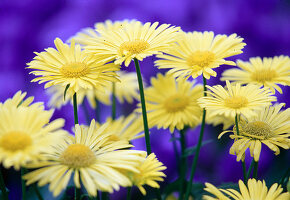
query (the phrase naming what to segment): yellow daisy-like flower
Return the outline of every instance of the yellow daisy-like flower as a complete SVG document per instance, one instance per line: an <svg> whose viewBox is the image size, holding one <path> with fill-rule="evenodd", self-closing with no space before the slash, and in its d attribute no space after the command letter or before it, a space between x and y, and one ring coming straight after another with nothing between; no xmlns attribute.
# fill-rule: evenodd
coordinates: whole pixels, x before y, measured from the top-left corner
<svg viewBox="0 0 290 200"><path fill-rule="evenodd" d="M68 137L60 144L52 146L51 150L46 153L47 161L28 165L29 168L39 168L29 173L24 176L28 184L38 181L38 185L41 186L49 184L49 190L52 191L54 196L59 195L62 190L66 188L69 181L72 175L76 187L80 188L82 183L90 196L97 196L97 190L109 192L113 192L113 189L119 190L120 185L125 187L131 185L131 182L129 178L120 172L120 170L125 170L137 173L140 171L136 169L146 153L147 152L134 150L119 150L125 148L132 147L125 141L118 141L104 146L111 134L103 132L107 127L109 123L103 124L96 132L95 127L95 121L93 120L88 129L77 124L75 127L75 136Z"/></svg>
<svg viewBox="0 0 290 200"><path fill-rule="evenodd" d="M164 163L159 162L154 153L152 153L141 163L137 169L140 171L137 173L129 173L129 177L131 178L133 185L137 186L143 195L146 195L146 191L144 187L142 186L147 185L148 185L155 188L159 188L160 187L157 181L164 181L163 177L167 177L166 176L162 171L166 169L166 167L162 164Z"/></svg>
<svg viewBox="0 0 290 200"><path fill-rule="evenodd" d="M222 76L221 80L228 80L243 84L254 83L271 89L272 92L275 93L275 89L282 94L282 89L277 84L286 85L290 86L290 60L288 56L278 56L280 57L275 56L274 58L263 58L263 61L260 57L250 58L250 62L244 62L240 60L237 61L237 64L240 69L230 69L225 71Z"/></svg>
<svg viewBox="0 0 290 200"><path fill-rule="evenodd" d="M224 115L233 119L237 115L243 114L246 118L257 114L254 110L260 110L267 106L271 105L271 101L276 101L276 98L269 90L261 89L257 85L249 84L245 86L241 86L240 84L233 84L226 80L226 86L225 88L220 85L212 86L214 87L208 86L206 87L210 90L207 97L201 97L198 101L199 105L209 111L210 115Z"/></svg>
<svg viewBox="0 0 290 200"><path fill-rule="evenodd" d="M252 156L256 162L259 160L262 144L264 144L274 151L277 156L280 152L279 147L286 149L290 149L290 110L289 108L283 111L280 111L284 104L279 104L267 107L262 110L257 111L257 115L244 120L241 120L239 124L239 136L237 134L235 126L232 132L235 134L229 136L235 141L230 150L230 154L237 155L237 161L244 159L245 151L249 148ZM220 134L219 138L225 133L230 131L226 131Z"/></svg>
<svg viewBox="0 0 290 200"><path fill-rule="evenodd" d="M195 85L194 87L194 82L190 82L182 79L176 80L172 75L168 74L164 75L158 73L157 78L152 78L151 81L152 86L145 89L146 103L148 119L150 126L157 126L158 129L162 127L165 129L169 127L170 131L173 132L175 128L180 130L187 126L193 127L199 124L201 116L202 111L197 103L197 99L203 95L203 87L200 85Z"/></svg>
<svg viewBox="0 0 290 200"><path fill-rule="evenodd" d="M59 119L49 122L54 111L45 111L43 106L34 103L32 106L23 106L30 101L31 99L28 101L24 101L23 105L18 107L8 104L0 106L0 162L6 168L14 167L17 170L29 163L45 159L41 153L46 152L52 144L56 144L60 140L66 132L60 129L64 126L64 119ZM12 98L19 97L16 99L21 99L19 96L19 92Z"/></svg>
<svg viewBox="0 0 290 200"><path fill-rule="evenodd" d="M96 64L98 63L95 56L87 54L83 51L81 49L80 45L75 45L74 41L71 42L71 46L66 45L58 38L54 41L57 49L51 48L47 48L44 52L36 53L37 56L29 63L27 68L34 69L31 73L37 76L41 76L32 80L32 82L38 82L40 83L47 82L44 87L47 88L53 85L61 85L65 88L68 84L70 85L69 89L75 92L78 92L80 88L85 89L89 89L98 88L112 82L118 81L115 71L119 70L119 66L112 64Z"/></svg>
<svg viewBox="0 0 290 200"><path fill-rule="evenodd" d="M216 77L216 72L212 70L212 69L224 64L231 65L235 65L234 62L225 60L225 58L235 55L241 54L243 48L246 44L242 42L243 38L238 37L235 33L229 36L223 35L216 35L215 37L213 32L181 32L178 38L176 43L172 43L170 48L167 49L163 55L156 55L160 60L155 61L156 67L157 65L159 69L170 68L169 73L173 73L175 77L189 78L191 76L195 78L202 74L207 80L212 76Z"/></svg>
<svg viewBox="0 0 290 200"><path fill-rule="evenodd" d="M119 25L118 24L119 28L108 29L97 29L101 36L95 39L95 41L89 40L90 44L88 44L85 48L87 52L92 53L99 56L104 62L114 61L115 64L121 64L124 62L127 67L134 58L135 58L141 61L145 58L152 55L161 53L167 48L170 43L174 42L177 35L177 31L181 29L178 27L171 26L168 24L163 24L158 27L158 21L152 24L148 22L143 25L140 21L131 20L133 21L125 21Z"/></svg>
<svg viewBox="0 0 290 200"><path fill-rule="evenodd" d="M248 182L248 187L244 184L242 180L239 180L239 186L240 192L233 189L219 189L217 188L213 185L209 183L205 183L206 188L204 190L208 192L212 195L214 196L214 197L206 195L203 196L203 200L232 200L230 199L237 200L289 200L290 196L289 192L282 193L283 189L281 186L276 183L271 186L269 190L268 189L266 185L264 179L262 183L262 181L253 179L249 179Z"/></svg>
<svg viewBox="0 0 290 200"><path fill-rule="evenodd" d="M13 97L8 99L3 103L0 102L0 109L2 106L9 107L17 107L21 106L26 107L30 105L33 102L34 98L33 96L29 97L25 99L27 93L26 92L18 91ZM40 103L36 103L37 105L38 106L43 104L39 102Z"/></svg>
<svg viewBox="0 0 290 200"><path fill-rule="evenodd" d="M206 118L206 120L205 120L207 124L212 124L213 126L217 126L222 124L223 126L223 130L227 130L227 129L235 124L235 120L234 119L230 117L226 117L225 115L212 115L209 113L207 113Z"/></svg>

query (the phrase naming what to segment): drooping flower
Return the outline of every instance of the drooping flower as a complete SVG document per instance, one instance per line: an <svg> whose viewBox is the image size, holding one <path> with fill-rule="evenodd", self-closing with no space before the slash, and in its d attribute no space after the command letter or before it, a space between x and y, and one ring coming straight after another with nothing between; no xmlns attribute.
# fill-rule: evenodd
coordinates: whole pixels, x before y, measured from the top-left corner
<svg viewBox="0 0 290 200"><path fill-rule="evenodd" d="M230 69L225 71L222 75L221 80L228 80L236 82L242 84L254 83L267 88L270 88L273 93L275 93L275 90L282 94L282 89L278 85L278 84L290 86L290 60L288 56L280 56L278 57L276 56L272 58L263 58L263 60L259 57L250 58L249 62L244 62L240 60L237 61L237 64L240 69Z"/></svg>
<svg viewBox="0 0 290 200"><path fill-rule="evenodd" d="M165 52L165 54L157 55L160 60L155 61L155 65L160 69L169 68L169 73L171 73L176 77L188 78L191 77L195 78L202 74L207 80L212 76L216 77L216 73L213 69L218 67L223 64L230 65L237 65L233 62L224 59L231 56L241 54L243 48L246 44L242 42L243 38L238 37L235 33L229 36L223 35L216 35L215 37L213 32L181 32L178 38L176 43L171 43L171 46Z"/></svg>
<svg viewBox="0 0 290 200"><path fill-rule="evenodd" d="M235 189L219 189L217 188L213 185L209 183L205 183L206 188L204 190L210 193L212 196L207 195L203 195L203 200L232 200L230 199L237 200L288 200L290 197L289 193L287 192L282 193L283 189L281 186L276 183L271 186L269 190L268 189L264 180L263 181L253 179L249 179L248 182L248 187L242 182L244 181L239 180L239 187L240 191L236 191Z"/></svg>
<svg viewBox="0 0 290 200"><path fill-rule="evenodd" d="M70 85L69 90L76 92L78 92L80 88L85 89L98 89L108 83L118 81L115 71L119 70L119 66L115 65L111 63L105 65L99 62L97 57L90 55L81 50L80 45L75 45L74 41L72 41L70 46L64 43L57 37L54 42L57 49L52 48L48 48L44 51L40 53L36 53L37 56L29 63L27 68L35 70L29 73L39 76L31 81L36 82L42 83L46 82L45 89L53 85L61 85L64 89L68 84Z"/></svg>
<svg viewBox="0 0 290 200"><path fill-rule="evenodd" d="M97 28L97 32L101 35L94 40L89 40L87 46L84 47L88 52L99 56L105 62L114 61L115 64L121 64L124 62L127 67L134 58L135 58L141 61L145 58L152 55L159 54L167 48L169 44L175 41L175 38L180 28L178 27L171 26L168 24L163 24L158 27L158 21L152 24L148 22L143 25L140 21L132 20L130 21L124 21L115 28Z"/></svg>
<svg viewBox="0 0 290 200"><path fill-rule="evenodd" d="M245 86L241 86L240 84L233 84L226 80L226 86L225 88L220 85L212 86L214 87L208 86L206 87L210 90L207 97L201 97L198 101L199 105L209 111L211 115L224 115L233 119L237 115L243 114L246 118L257 114L254 110L260 110L267 106L271 105L271 101L276 101L276 98L269 90L261 89L257 85L249 84Z"/></svg>
<svg viewBox="0 0 290 200"><path fill-rule="evenodd" d="M50 151L48 151L45 155L48 161L28 165L29 168L39 168L23 176L29 184L38 181L38 185L42 186L49 183L49 190L52 191L54 196L59 195L62 190L66 188L69 181L72 175L76 187L80 188L82 183L90 196L97 196L97 190L108 192L113 192L114 189L118 191L120 186L128 187L132 184L128 177L121 173L121 170L124 170L138 173L137 167L143 159L145 152L143 151L131 150L120 150L133 146L124 141L119 141L104 145L108 141L111 134L103 132L108 127L108 123L103 124L98 130L95 130L95 121L93 120L88 128L79 125L75 125L75 137L72 136L68 137L60 144L52 146Z"/></svg>
<svg viewBox="0 0 290 200"><path fill-rule="evenodd" d="M157 128L169 128L172 133L176 127L180 130L187 126L193 127L199 124L201 116L202 111L197 103L197 99L203 95L203 89L201 85L194 85L194 82L190 82L185 80L176 80L172 75L168 74L164 75L158 73L157 78L152 78L151 81L152 86L145 89L146 103L148 119L150 126L157 126Z"/></svg>
<svg viewBox="0 0 290 200"><path fill-rule="evenodd" d="M235 140L230 150L230 154L237 155L237 161L245 158L245 152L249 147L251 155L257 163L259 159L262 146L262 143L269 147L277 156L280 152L279 146L285 149L290 149L290 110L289 108L285 110L280 111L284 104L275 104L277 105L267 107L259 111L257 111L257 115L245 119L241 118L239 125L239 135L237 135L236 127L235 126L232 132L235 134L230 135L230 138ZM219 138L225 133L230 131L226 131L220 134Z"/></svg>

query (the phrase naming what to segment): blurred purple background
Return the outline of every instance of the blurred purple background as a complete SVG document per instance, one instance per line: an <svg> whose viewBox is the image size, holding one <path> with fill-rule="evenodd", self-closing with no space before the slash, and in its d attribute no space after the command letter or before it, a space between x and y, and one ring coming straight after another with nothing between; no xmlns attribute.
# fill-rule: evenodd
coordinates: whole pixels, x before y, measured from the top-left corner
<svg viewBox="0 0 290 200"><path fill-rule="evenodd" d="M41 0L0 0L0 59L1 63L0 70L0 102L11 96L18 90L27 91L29 96L33 95L37 101L48 101L48 96L44 93L43 86L29 81L35 77L28 74L29 70L25 69L26 63L31 61L34 56L33 51L41 52L44 48L53 46L53 40L57 37L66 40L84 27L93 27L94 23L104 21L108 19L114 20L135 19L145 22L152 22L169 23L180 27L185 31L213 31L217 34L228 34L235 33L244 38L247 44L242 55L233 57L232 60L241 59L246 60L254 56L269 57L283 55L290 55L290 0L257 0L253 1L237 0L204 0L200 1L186 0L110 0L51 0L47 1ZM208 127L204 139L213 138L215 142L202 148L197 174L195 180L211 182L217 184L228 181L237 181L241 176L241 165L235 161L235 157L228 154L231 142L226 135L223 140L216 142L216 137L221 127L216 128ZM152 140L153 150L157 156L168 168L166 172L167 176L166 182L174 180L177 174L175 160L169 132L161 130L152 129ZM260 166L260 178L270 177L268 172L287 163L287 155L283 150L280 158L274 157L272 152L265 150L262 155ZM149 83L150 77L161 71L153 66L153 58L147 58L140 66L147 83ZM55 113L55 117L64 117L67 121L67 127L72 126L72 107L68 105ZM199 128L195 131L190 131L187 136L189 145L196 144ZM284 88L284 95L278 95L278 101L288 103L289 89ZM221 73L228 66L221 66L218 70L219 76L210 80L209 85L219 83L219 77ZM144 149L144 142L140 140L135 142L138 149ZM286 167L275 173L280 178ZM126 70L134 70L132 63ZM110 108L104 108L108 113Z"/></svg>

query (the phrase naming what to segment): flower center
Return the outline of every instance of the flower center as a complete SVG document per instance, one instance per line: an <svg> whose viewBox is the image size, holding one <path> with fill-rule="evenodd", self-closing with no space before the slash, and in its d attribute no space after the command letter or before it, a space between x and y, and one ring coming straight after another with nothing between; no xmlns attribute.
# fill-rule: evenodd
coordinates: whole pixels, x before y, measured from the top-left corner
<svg viewBox="0 0 290 200"><path fill-rule="evenodd" d="M134 54L139 54L141 53L148 48L149 48L149 43L141 40L136 40L134 41L128 41L121 44L120 47L119 51L121 55Z"/></svg>
<svg viewBox="0 0 290 200"><path fill-rule="evenodd" d="M187 59L187 63L189 66L203 68L208 66L213 62L214 58L215 57L213 53L209 51L196 51L190 55Z"/></svg>
<svg viewBox="0 0 290 200"><path fill-rule="evenodd" d="M86 64L82 63L75 62L77 63L71 63L63 66L60 70L61 73L67 78L79 78L84 76L89 73L90 70Z"/></svg>
<svg viewBox="0 0 290 200"><path fill-rule="evenodd" d="M242 96L236 96L232 97L229 97L225 99L225 106L235 109L239 109L246 106L248 103L248 102L247 98L246 98Z"/></svg>
<svg viewBox="0 0 290 200"><path fill-rule="evenodd" d="M23 150L32 144L32 140L30 136L28 134L17 131L12 131L14 132L10 132L3 135L0 140L0 147L4 148L5 150L13 152L21 150Z"/></svg>
<svg viewBox="0 0 290 200"><path fill-rule="evenodd" d="M265 83L267 81L272 81L276 76L276 72L273 70L270 69L266 70L258 70L254 72L251 76L251 79L261 83Z"/></svg>
<svg viewBox="0 0 290 200"><path fill-rule="evenodd" d="M166 100L165 99L164 105L165 109L169 112L175 112L182 111L188 106L189 102L188 98L186 96L178 94L176 94L170 97Z"/></svg>
<svg viewBox="0 0 290 200"><path fill-rule="evenodd" d="M250 136L249 135L253 137L258 136L255 138L262 139L266 139L272 136L271 128L267 123L260 121L254 121L256 122L251 122L246 125L243 129L244 132L246 132L242 134Z"/></svg>
<svg viewBox="0 0 290 200"><path fill-rule="evenodd" d="M73 168L87 167L94 163L94 162L96 159L96 157L94 153L88 146L81 144L70 144L72 145L68 146L66 150L62 153L60 157L60 161L61 163L70 167Z"/></svg>

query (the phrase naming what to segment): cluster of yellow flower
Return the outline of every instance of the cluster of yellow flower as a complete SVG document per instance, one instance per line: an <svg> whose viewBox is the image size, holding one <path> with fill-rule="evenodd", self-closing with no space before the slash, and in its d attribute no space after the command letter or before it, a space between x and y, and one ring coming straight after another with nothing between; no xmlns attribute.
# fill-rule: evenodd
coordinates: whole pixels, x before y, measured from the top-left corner
<svg viewBox="0 0 290 200"><path fill-rule="evenodd" d="M143 24L135 19L115 22L96 23L95 29L89 28L84 30L72 37L65 43L59 39L55 39L55 48L48 48L36 55L26 68L33 69L30 73L39 76L31 81L44 83L51 98L49 106L59 108L71 100L74 107L75 121L74 136L63 130L64 120L60 119L49 122L54 110L45 111L42 103L33 103L33 97L25 98L26 93L18 92L11 98L0 104L0 160L5 168L14 167L17 171L21 168L34 169L23 176L28 185L37 181L39 186L49 184L49 188L56 197L66 188L72 176L76 188L84 187L90 196L97 196L97 191L112 192L120 187L129 187L136 185L145 196L144 185L159 188L157 181L163 181L165 167L151 151L148 129L152 127L167 129L172 133L177 129L182 137L188 127L193 128L201 124L200 136L191 170L191 174L186 191L181 186L180 199L188 199L190 195L191 185L195 170L202 139L205 123L216 125L223 124L225 129L233 126L232 131L225 131L220 134L219 139L225 132L233 132L230 136L234 141L229 153L236 155L238 161L244 162L247 148L249 149L256 164L259 160L262 142L277 154L280 152L279 147L290 149L290 109L282 110L283 103L271 105L276 101L275 90L282 93L282 89L278 85L290 85L290 60L288 56L269 58L251 58L249 62L237 61L237 63L224 59L241 53L244 46L243 39L235 34L229 35L216 35L212 32L184 32L179 28L168 24L148 23ZM89 126L78 125L77 108L87 98L92 108L96 108L98 101L108 105L113 103L111 96L116 97L121 104L125 101L132 103L134 99L141 101L136 111L127 117L111 118L102 124L91 120ZM253 200L264 199L289 199L289 193L282 193L280 186L273 185L268 193L264 182L249 179L246 187L243 182L239 182L241 194L234 190L217 189L207 182L205 190L213 194L218 198L204 195L203 199L249 199ZM151 79L151 85L143 89L142 78L138 62L151 55L156 55L155 65L160 69L170 69L165 75L159 74ZM240 69L228 69L222 75L221 81L226 81L226 86L216 85L211 87L206 84L206 80L218 75L213 69L225 64L240 67ZM145 136L147 152L131 149L131 140ZM137 74L120 71L120 65L128 66L134 60ZM191 80L201 75L203 79L203 86ZM186 179L184 170L180 175L181 180Z"/></svg>

